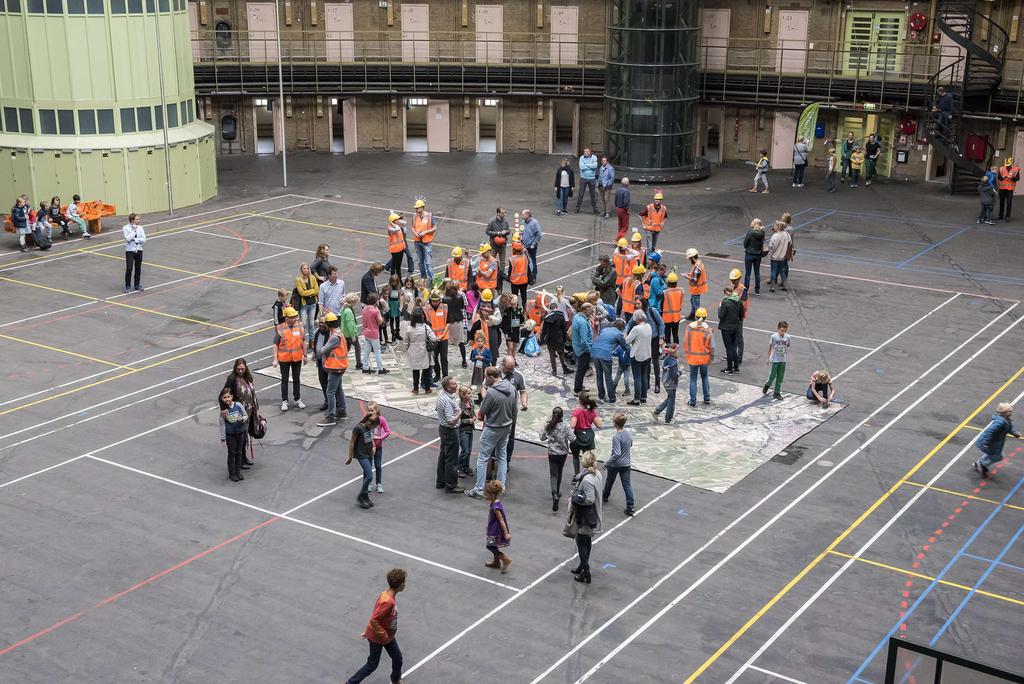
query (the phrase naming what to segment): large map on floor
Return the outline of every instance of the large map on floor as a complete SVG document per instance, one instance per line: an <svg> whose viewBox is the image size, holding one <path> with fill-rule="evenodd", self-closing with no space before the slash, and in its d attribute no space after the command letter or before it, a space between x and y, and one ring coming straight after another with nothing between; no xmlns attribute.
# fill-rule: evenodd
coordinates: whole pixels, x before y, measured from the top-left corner
<svg viewBox="0 0 1024 684"><path fill-rule="evenodd" d="M675 417L671 426L655 420L650 412L666 395L650 393L646 406L632 407L625 403L631 397L620 394L617 406L599 404L599 412L606 427L597 433L597 456L602 460L609 455L612 434L611 415L618 409L627 414L633 435L632 468L721 494L748 474L843 408L837 404L824 411L802 396L788 395L779 402L761 394L761 388L716 377L711 378L713 404L706 406L699 402L696 408L687 407L687 377L681 377ZM435 396L411 393L411 373L405 366L404 354L394 352L393 345L384 350L385 365L392 372L386 376L356 372L352 360L344 379L345 395L436 419ZM537 442L540 428L550 416L553 406L563 406L566 418L577 403L572 395L572 378L552 377L546 355L539 358L516 357L529 391L529 410L518 415L517 438ZM470 371L462 368L457 351L452 354L449 373L468 385ZM302 384L316 388L319 400L319 386L315 364L303 366ZM278 369L267 367L258 372L279 378ZM587 379L587 387L595 387L593 377Z"/></svg>

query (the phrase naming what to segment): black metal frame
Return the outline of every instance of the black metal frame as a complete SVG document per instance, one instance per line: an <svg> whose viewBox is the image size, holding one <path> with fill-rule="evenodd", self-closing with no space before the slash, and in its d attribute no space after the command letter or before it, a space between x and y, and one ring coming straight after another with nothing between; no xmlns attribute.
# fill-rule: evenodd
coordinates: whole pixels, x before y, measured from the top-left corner
<svg viewBox="0 0 1024 684"><path fill-rule="evenodd" d="M1018 684L1024 684L1024 675L1014 673L986 664L911 641L890 636L887 652L887 663L884 684L898 684L896 668L897 664L897 652L901 650L910 651L934 659L936 663L936 670L933 684L941 684L942 678L942 663L947 662L991 676L1002 678L1007 682Z"/></svg>

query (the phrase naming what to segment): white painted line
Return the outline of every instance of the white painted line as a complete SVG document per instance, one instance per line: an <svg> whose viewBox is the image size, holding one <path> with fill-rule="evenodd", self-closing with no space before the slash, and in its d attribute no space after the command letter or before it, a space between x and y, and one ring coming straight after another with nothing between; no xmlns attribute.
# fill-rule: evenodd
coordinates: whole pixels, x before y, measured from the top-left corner
<svg viewBox="0 0 1024 684"><path fill-rule="evenodd" d="M902 329L858 359L852 364L838 373L834 375L833 379L837 379L851 370L882 348L887 345L924 320L959 297L959 293L957 293L910 324Z"/></svg>
<svg viewBox="0 0 1024 684"><path fill-rule="evenodd" d="M71 458L51 466L35 471L12 480L0 483L0 489L47 472L79 460L85 457L85 455L79 455L79 456Z"/></svg>
<svg viewBox="0 0 1024 684"><path fill-rule="evenodd" d="M406 669L404 674L408 675L420 668L445 650L519 598L541 583L571 561L576 558L577 553L552 568L515 594L504 601L455 635L411 667ZM676 483L644 506L637 510L635 516L639 516L648 508L679 487L682 483ZM593 541L594 545L599 543L634 518L626 517L616 525Z"/></svg>
<svg viewBox="0 0 1024 684"><path fill-rule="evenodd" d="M57 314L83 307L93 305L101 300L92 300L59 309L46 311L45 313L38 314L6 323L0 324L0 328L2 328L42 318L50 318Z"/></svg>
<svg viewBox="0 0 1024 684"><path fill-rule="evenodd" d="M224 239L234 240L238 241L243 239L236 236L215 233L196 228L192 228L187 231ZM246 237L244 240L249 243L275 247L297 251L306 251L299 248L290 247L286 245L251 239ZM375 262L371 260L350 257L332 253L330 257L334 257L346 260L370 264Z"/></svg>
<svg viewBox="0 0 1024 684"><path fill-rule="evenodd" d="M348 480L326 492L283 513L277 512L166 477L155 474L114 461L98 457L93 453L84 457L169 484L259 512L272 517L285 520L389 553L413 560L440 569L500 587L518 594L519 589L491 579L368 540L290 516L290 514L326 496L352 484L363 481L361 475ZM390 465L440 440L436 438L384 463L382 467ZM214 406L208 409L188 415L175 422L190 418L204 411L218 408Z"/></svg>
<svg viewBox="0 0 1024 684"><path fill-rule="evenodd" d="M586 267L544 283L534 285L529 288L530 291L539 291L550 285L558 283L563 280L571 277L591 270L597 267L594 264Z"/></svg>
<svg viewBox="0 0 1024 684"><path fill-rule="evenodd" d="M761 668L760 667L750 666L749 669L753 669L767 675L792 684L806 684L808 683L781 674L776 672Z"/></svg>
<svg viewBox="0 0 1024 684"><path fill-rule="evenodd" d="M97 378L121 370L121 368L110 368L90 375L63 382L63 383L40 390L18 397L0 402L0 407L24 401L33 397ZM246 331L248 329L269 323L273 319L267 319L257 323L251 324L237 330L227 331L214 336L195 341L191 343L155 354L132 362L138 365L166 355L174 353L224 337ZM10 433L6 435L0 435L0 440L13 435L18 433ZM38 424L32 428L37 427L43 424Z"/></svg>
<svg viewBox="0 0 1024 684"><path fill-rule="evenodd" d="M895 523L969 450L975 445L973 438L957 453L921 488L917 488L916 493L881 526L846 562L780 626L729 679L726 684L732 684L746 669L754 668L753 663L819 598ZM1010 403L1016 405L1024 396L1024 391Z"/></svg>
<svg viewBox="0 0 1024 684"><path fill-rule="evenodd" d="M976 332L832 443L829 447L813 458L738 516L651 586L564 655L533 682L538 681L558 667L692 561L763 505L835 448L942 364L951 358L1014 308L1015 304ZM957 374L967 364L1024 319L1017 319L981 349L946 376L878 431L860 445L843 460L823 474L782 509L736 547L637 630L623 640L582 677L576 683L587 679L714 574L782 517L908 413Z"/></svg>
<svg viewBox="0 0 1024 684"><path fill-rule="evenodd" d="M789 334L790 337L816 343L847 347L861 350L872 351L871 347L835 341L797 335L793 334ZM744 325L743 328L744 331L749 330L771 334L777 332L777 330L772 330L762 329ZM710 318L706 321L711 324L717 324L718 321Z"/></svg>

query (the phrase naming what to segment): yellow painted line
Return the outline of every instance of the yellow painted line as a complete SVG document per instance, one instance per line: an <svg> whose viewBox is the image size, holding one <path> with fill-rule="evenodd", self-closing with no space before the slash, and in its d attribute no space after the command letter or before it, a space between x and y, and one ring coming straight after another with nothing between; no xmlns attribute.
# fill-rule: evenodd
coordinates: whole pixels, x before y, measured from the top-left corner
<svg viewBox="0 0 1024 684"><path fill-rule="evenodd" d="M911 481L904 481L903 484L929 490L947 494L962 498L988 503L995 505L1001 505L1007 508L1024 511L1024 507L1002 502L996 500L956 491L934 486L935 485L927 485Z"/></svg>
<svg viewBox="0 0 1024 684"><path fill-rule="evenodd" d="M17 255L11 255L13 260L0 264L0 268L7 266L25 264L52 259L76 253L93 253L99 250L106 249L118 243L116 239L103 242L89 241L89 246L63 250L42 255L35 255L29 258L17 258ZM253 215L249 212L243 212L212 219L207 219L196 223L162 229L147 233L147 237L153 237L187 231L193 228L214 225L220 222ZM106 231L97 235L96 237L120 234L119 228L112 231Z"/></svg>
<svg viewBox="0 0 1024 684"><path fill-rule="evenodd" d="M41 289L76 297L103 304L141 311L147 313L233 332L242 332L241 330L198 319L191 318L116 301L97 298L92 296L30 282L0 276L0 281L8 282L19 285Z"/></svg>
<svg viewBox="0 0 1024 684"><path fill-rule="evenodd" d="M294 219L271 214L267 213L260 213L255 215L276 220L317 227L327 228L335 230L356 233L371 236L386 242L386 232L383 228L381 232L376 232L354 228L337 226L305 220ZM454 248L459 245L444 244L434 240L433 245L450 249ZM469 251L477 251L472 249Z"/></svg>
<svg viewBox="0 0 1024 684"><path fill-rule="evenodd" d="M154 268L176 272L207 279L220 281L243 285L251 287L269 290L276 292L279 288L267 285L236 279L228 278L221 276L215 276L180 268L168 266L146 261L145 266L150 268ZM121 257L113 255L96 252L90 252L91 255L122 261Z"/></svg>
<svg viewBox="0 0 1024 684"><path fill-rule="evenodd" d="M702 674L777 603L785 596L834 550L844 540L851 534L880 506L964 428L1011 384L1024 374L1024 366L1022 366L981 404L975 409L896 482L794 577L784 586L688 677L684 680L684 684L690 684Z"/></svg>
<svg viewBox="0 0 1024 684"><path fill-rule="evenodd" d="M979 432L981 432L986 428L969 425L964 427L968 429ZM1024 439L1024 437L1019 438L1012 435L1007 434L1006 436L1011 439Z"/></svg>
<svg viewBox="0 0 1024 684"><path fill-rule="evenodd" d="M119 364L95 357L55 347L32 341L19 338L4 334L0 334L0 338L32 346L54 352L84 359L93 362L131 371L136 370L129 366Z"/></svg>
<svg viewBox="0 0 1024 684"><path fill-rule="evenodd" d="M830 551L831 554L842 558L851 559L898 574L930 581L935 581L939 584L955 588L985 596L1017 605L1024 606L1024 600L1016 599L1005 595L971 587L959 583L941 579L937 580L932 576L904 569L874 560L854 556L836 551Z"/></svg>
<svg viewBox="0 0 1024 684"><path fill-rule="evenodd" d="M176 355L141 367L131 369L121 373L75 388L41 398L0 412L0 416L5 415L83 391L130 375L157 367L197 353L203 352L216 347L234 342L247 337L274 329L273 325L248 332Z"/></svg>

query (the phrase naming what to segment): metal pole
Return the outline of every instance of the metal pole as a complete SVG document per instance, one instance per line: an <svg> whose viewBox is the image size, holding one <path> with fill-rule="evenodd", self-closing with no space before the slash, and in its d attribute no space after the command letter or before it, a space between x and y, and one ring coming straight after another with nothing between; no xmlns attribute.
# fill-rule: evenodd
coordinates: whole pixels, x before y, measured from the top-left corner
<svg viewBox="0 0 1024 684"><path fill-rule="evenodd" d="M280 129L282 137L282 163L283 187L288 187L287 172L287 143L285 130L284 105L283 74L280 27L280 15L279 0L275 0L275 12L276 36L278 59Z"/></svg>
<svg viewBox="0 0 1024 684"><path fill-rule="evenodd" d="M171 165L168 135L168 115L166 101L161 37L159 4L155 3L156 40L158 56L158 68L160 99L162 111L162 124L163 144L165 156L165 167L169 214L173 216L173 196L171 172Z"/></svg>

